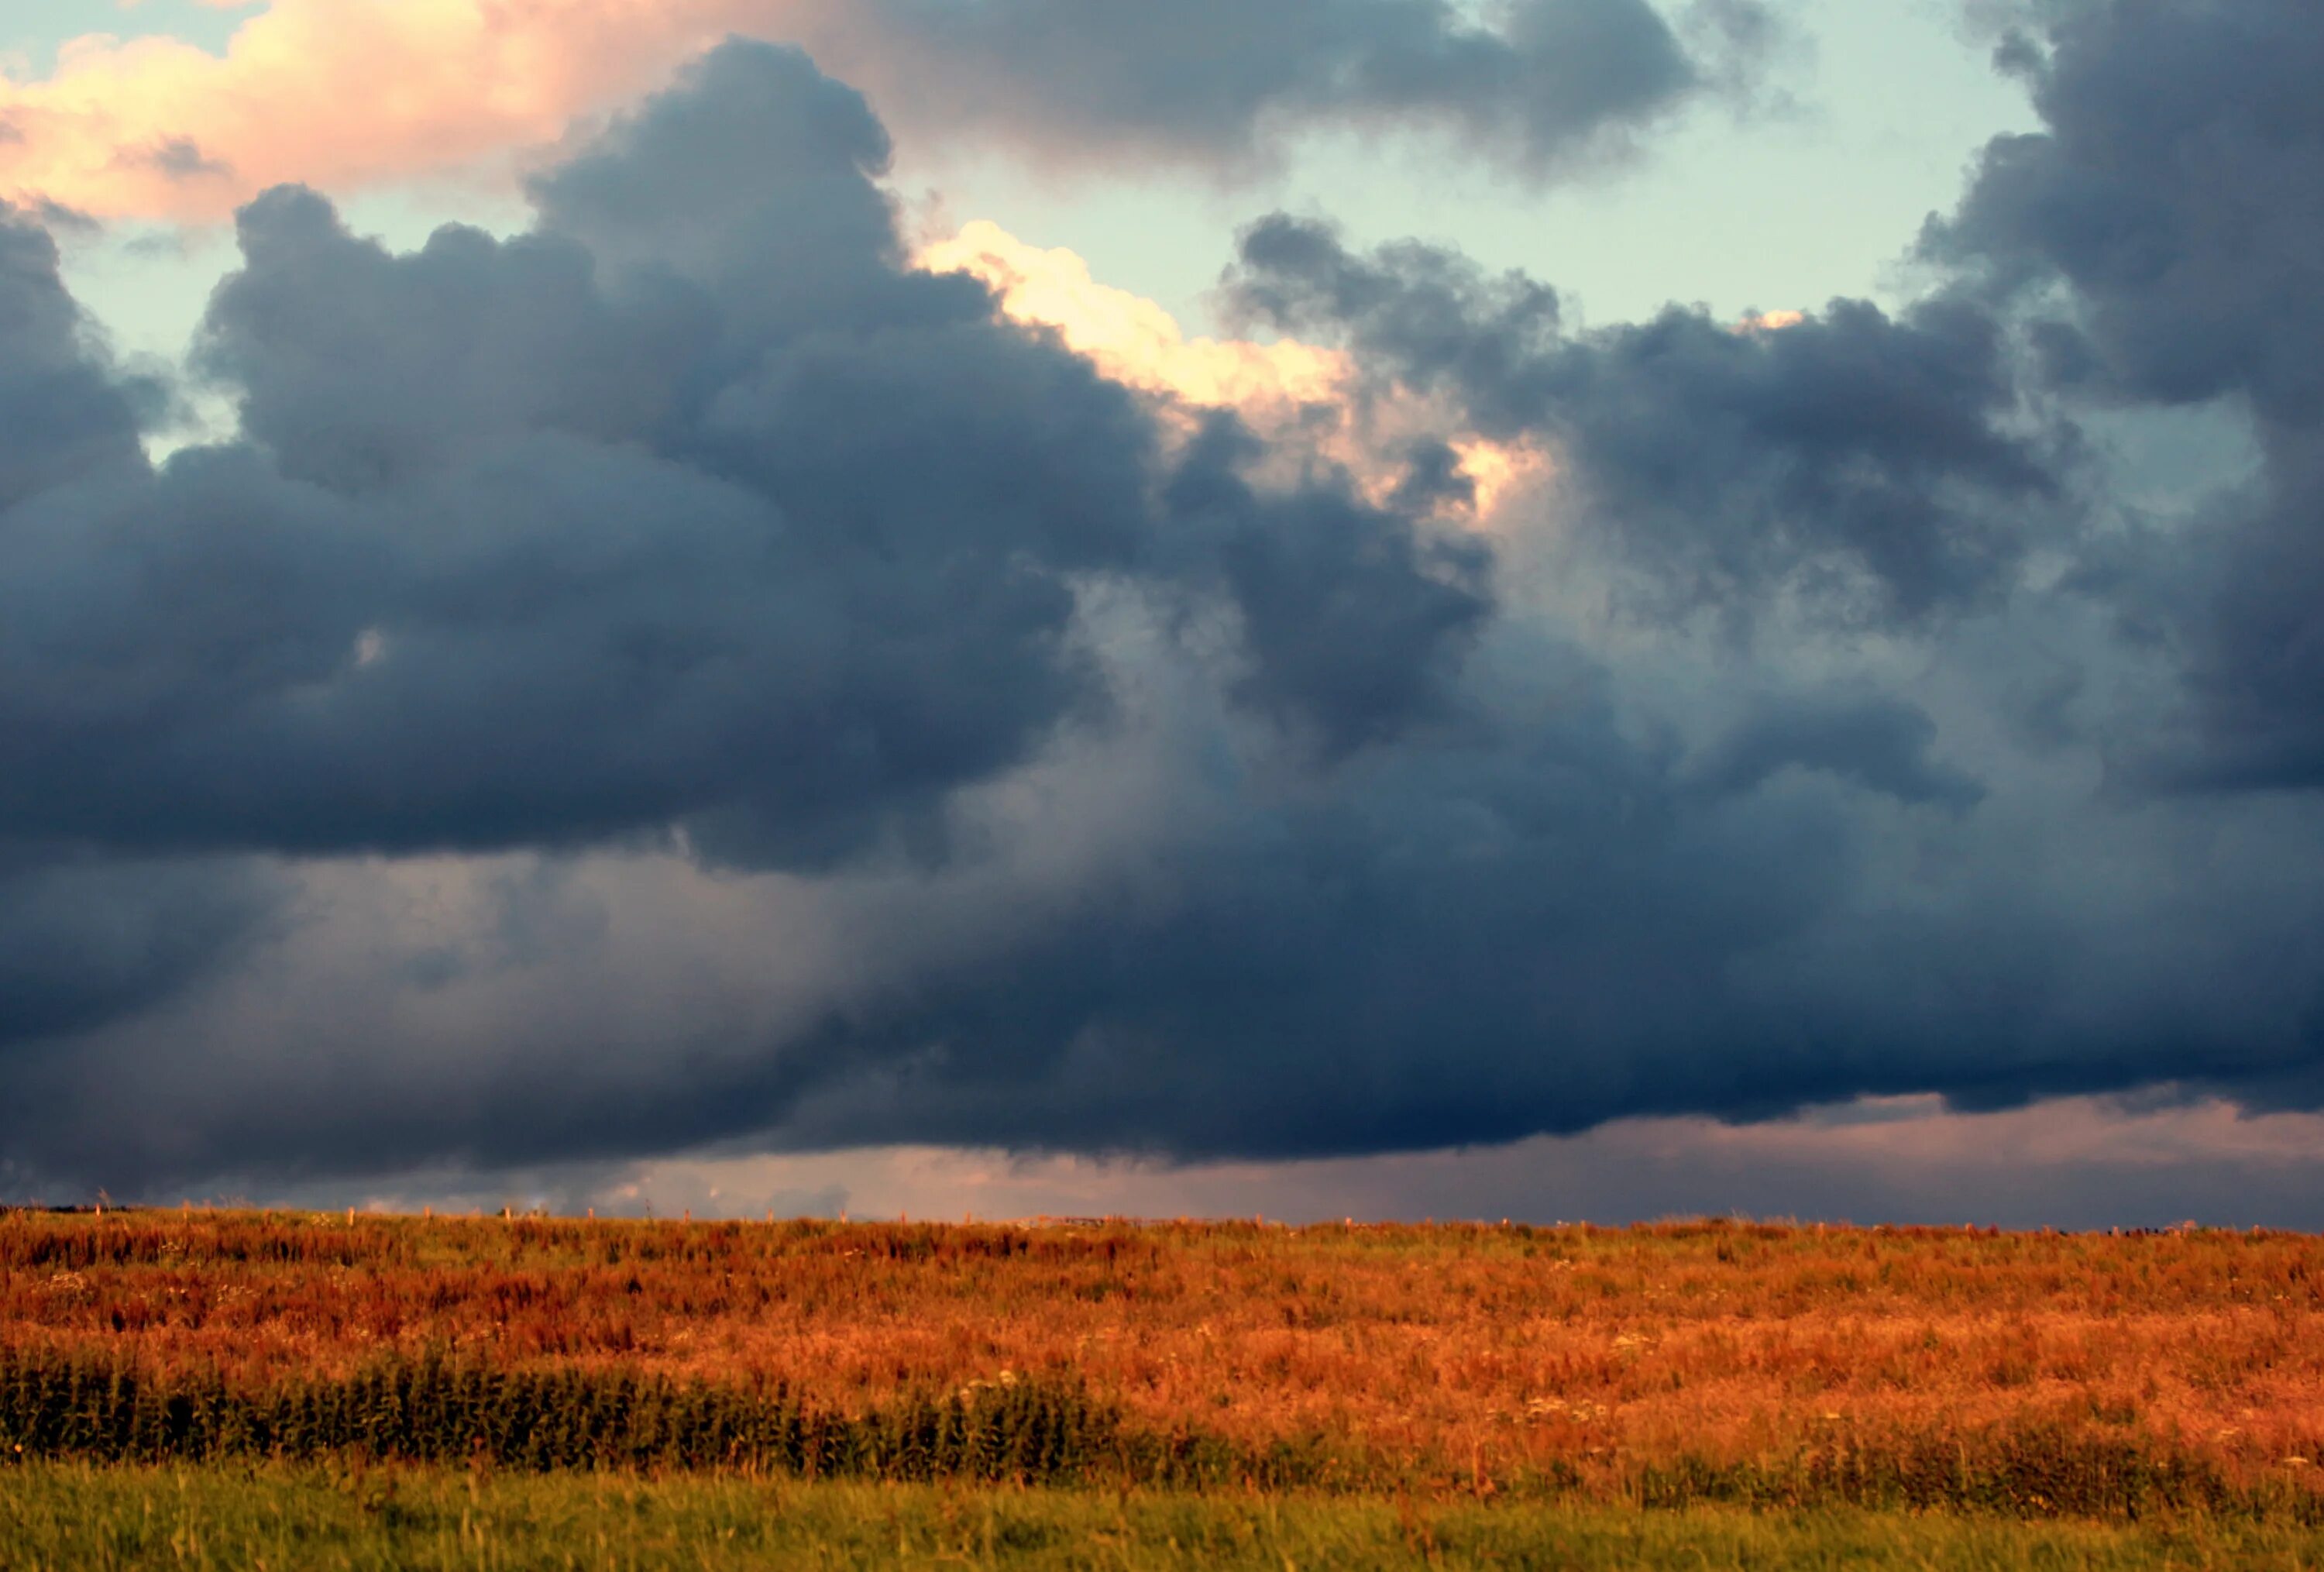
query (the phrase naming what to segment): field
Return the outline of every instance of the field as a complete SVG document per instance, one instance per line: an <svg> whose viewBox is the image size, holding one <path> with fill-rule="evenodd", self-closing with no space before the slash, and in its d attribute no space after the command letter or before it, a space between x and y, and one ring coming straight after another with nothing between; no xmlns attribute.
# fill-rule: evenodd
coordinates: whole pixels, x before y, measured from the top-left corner
<svg viewBox="0 0 2324 1572"><path fill-rule="evenodd" d="M1006 1519L1020 1560L1066 1564L1099 1540L1172 1565L1170 1545L1266 1512L1293 1538L1250 1563L1367 1564L1384 1556L1573 1538L1554 1564L1619 1564L1622 1534L1683 1539L1717 1564L1798 1564L1810 1550L1886 1546L1915 1565L2005 1565L2050 1534L2058 1557L2041 1565L2316 1563L2324 1533L2324 1240L2201 1230L2131 1236L1829 1229L1713 1222L1632 1229L1088 1224L1043 1226L405 1218L190 1211L0 1215L0 1448L12 1512L153 1524L153 1502L204 1500L203 1521L348 1521L414 1536L393 1564L463 1564L452 1529L490 1509L503 1553L561 1513L575 1544L604 1528L622 1492L663 1493L662 1517L779 1534L863 1518L879 1534L816 1540L844 1564L894 1559L896 1543ZM742 1511L735 1491L788 1492L782 1514ZM386 1480L401 1506L364 1509Z"/></svg>

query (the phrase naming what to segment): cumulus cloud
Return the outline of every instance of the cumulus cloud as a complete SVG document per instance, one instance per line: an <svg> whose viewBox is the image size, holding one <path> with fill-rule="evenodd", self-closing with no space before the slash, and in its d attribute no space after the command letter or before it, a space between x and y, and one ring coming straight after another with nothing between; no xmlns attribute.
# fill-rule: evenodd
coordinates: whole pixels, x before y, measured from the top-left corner
<svg viewBox="0 0 2324 1572"><path fill-rule="evenodd" d="M270 0L217 55L168 37L85 38L67 47L47 79L0 84L0 189L42 193L103 214L211 217L268 186L292 181L337 190L446 171L556 139L567 123L653 86L729 32L798 44L872 93L884 113L916 138L993 137L1057 162L1157 157L1213 169L1245 168L1279 153L1286 138L1316 127L1411 128L1452 134L1482 157L1541 177L1620 150L1690 100L1750 83L1777 30L1758 0L1700 0L1677 28L1643 0L1516 0L1495 26L1479 25L1449 0L1192 0L1097 8L1039 0L567 0L513 7L478 0Z"/></svg>
<svg viewBox="0 0 2324 1572"><path fill-rule="evenodd" d="M1554 289L1517 273L1490 278L1454 252L1407 242L1359 256L1329 225L1277 214L1247 229L1229 283L1230 302L1245 318L1343 342L1379 379L1455 398L1480 430L1507 439L1528 435L1552 443L1581 499L1581 521L1647 573L1659 605L1715 604L1746 618L1777 588L1807 593L1849 621L1912 619L1978 602L2006 583L2063 487L2061 438L2024 426L2002 322L1961 298L1936 299L1894 318L1868 301L1837 301L1821 312L1722 325L1699 309L1671 308L1649 323L1565 333Z"/></svg>
<svg viewBox="0 0 2324 1572"><path fill-rule="evenodd" d="M2196 705L2188 736L2151 744L2139 766L2149 778L2199 787L2310 788L2324 781L2324 661L2317 614L2324 583L2324 108L2309 87L2324 66L2324 14L2297 0L2194 0L2163 6L2107 0L2020 14L2004 61L2028 81L2044 129L1989 143L1959 211L1930 227L1922 245L1928 257L1962 270L1990 299L2016 304L2033 323L2044 384L2092 406L2190 410L2219 403L2252 425L2264 465L2257 483L2216 498L2200 527L2133 544L2093 573L2124 597L2131 617L2184 642Z"/></svg>
<svg viewBox="0 0 2324 1572"><path fill-rule="evenodd" d="M0 208L0 424L8 435L0 445L0 507L9 506L63 483L142 468L143 457L139 439L139 388L123 380L88 345L90 328L60 280L58 251L47 230L14 212Z"/></svg>
<svg viewBox="0 0 2324 1572"><path fill-rule="evenodd" d="M43 506L78 507L81 500L148 478L139 427L160 396L151 385L124 376L106 360L58 275L58 251L45 230L0 207L0 554L14 569L0 590L11 624L0 639L21 735L8 747L31 753L42 747L43 722L80 701L70 675L51 660L71 615L46 594L19 600L14 576L31 570L54 589L74 550L59 557L35 521ZM125 863L43 835L38 823L0 815L0 1053L20 1040L96 1024L161 998L235 952L268 912L267 882L247 868L164 862ZM119 791L123 782L94 781L92 790Z"/></svg>
<svg viewBox="0 0 2324 1572"><path fill-rule="evenodd" d="M87 382L90 431L131 455L112 484L51 488L22 504L5 532L7 815L26 831L175 850L400 851L570 844L683 823L740 856L814 859L921 815L945 790L1022 759L1060 718L1100 698L1070 635L1080 579L1116 575L1222 605L1240 628L1253 698L1336 738L1392 732L1484 606L1473 549L1434 548L1332 476L1277 495L1240 482L1246 445L1213 441L1165 473L1149 411L1081 359L1008 323L971 279L909 270L880 188L887 141L862 100L788 51L735 45L537 184L540 228L509 243L452 228L404 257L347 233L324 199L295 188L267 194L241 215L244 267L220 285L205 326L200 363L237 395L247 444L186 451L149 473L102 372L65 356L54 375ZM97 466L69 441L22 447L27 464ZM1333 643L1360 647L1376 673L1341 682Z"/></svg>
<svg viewBox="0 0 2324 1572"><path fill-rule="evenodd" d="M1284 133L1318 125L1367 129L1400 125L1452 132L1485 158L1541 175L1618 148L1692 97L1752 70L1775 41L1769 11L1750 0L1720 0L1688 13L1692 51L1666 17L1641 0L1513 0L1483 26L1446 0L1289 0L1262 7L1219 0L1090 10L1064 0L1006 0L967 8L929 0L872 0L872 4L799 5L788 19L813 48L916 121L996 128L1042 156L1063 145L1237 166L1265 158Z"/></svg>
<svg viewBox="0 0 2324 1572"><path fill-rule="evenodd" d="M1486 602L1481 551L1366 500L1336 467L1264 488L1243 478L1263 448L1222 413L1202 443L1166 452L1157 408L1046 336L1012 325L974 280L908 268L879 174L888 141L862 99L786 49L735 44L539 180L539 227L508 243L453 227L404 256L348 233L326 199L297 187L269 192L240 215L243 263L212 301L198 362L237 402L245 439L149 464L138 439L152 393L107 365L58 278L55 246L21 218L5 225L0 545L1 817L14 849L1 892L13 957L41 967L0 1019L6 1040L42 1043L158 1003L235 961L282 895L237 857L482 852L661 840L724 865L814 867L885 851L941 861L945 797L1028 760L1063 724L1110 702L1076 624L1085 596L1125 594L1200 635L1259 723L1335 751L1381 742L1432 713ZM48 1085L60 1115L92 1089L69 1051L64 1082L19 1081L9 1135L28 1140ZM443 967L416 957L414 985Z"/></svg>

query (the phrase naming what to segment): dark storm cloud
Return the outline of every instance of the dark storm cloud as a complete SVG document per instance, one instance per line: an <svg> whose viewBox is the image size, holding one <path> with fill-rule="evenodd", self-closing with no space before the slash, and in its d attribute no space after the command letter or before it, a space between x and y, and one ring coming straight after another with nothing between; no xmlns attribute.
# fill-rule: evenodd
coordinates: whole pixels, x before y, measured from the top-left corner
<svg viewBox="0 0 2324 1572"><path fill-rule="evenodd" d="M966 6L938 0L847 0L844 5L795 5L788 19L829 67L871 86L891 118L932 128L973 125L1013 134L1042 157L1164 157L1244 167L1270 154L1283 134L1309 128L1410 126L1452 133L1486 157L1536 176L1613 150L1693 97L1748 85L1779 32L1768 9L1753 0L1718 0L1687 8L1677 29L1644 0L1517 0L1484 26L1445 0L1176 0L1176 4L1090 6L1069 0L990 0Z"/></svg>
<svg viewBox="0 0 2324 1572"><path fill-rule="evenodd" d="M51 497L69 512L112 487L139 485L149 476L139 436L141 411L154 403L153 390L117 374L91 342L91 329L59 280L57 249L47 233L0 203L0 558L10 569L0 579L5 624L0 634L0 687L18 697L17 716L37 728L36 716L76 702L72 675L51 663L52 642L73 615L57 596L95 589L95 582L45 577L35 586L23 571L46 545L29 516ZM39 825L0 813L0 1052L23 1040L102 1023L165 996L239 950L270 907L265 881L241 868L113 862L94 848L58 846L38 838ZM0 753L40 746L36 728L0 747Z"/></svg>
<svg viewBox="0 0 2324 1572"><path fill-rule="evenodd" d="M1937 300L1893 318L1868 302L1841 301L1789 327L1743 329L1674 306L1649 323L1563 334L1554 291L1521 275L1488 276L1454 253L1408 243L1354 255L1327 226L1277 215L1248 229L1228 288L1238 310L1278 327L1343 338L1375 374L1423 391L1451 394L1486 433L1547 438L1572 469L1591 529L1679 603L1713 604L1746 620L1779 587L1803 590L1850 620L1915 619L1990 597L2057 511L2061 439L2017 430L2018 398L2001 322L1961 299Z"/></svg>
<svg viewBox="0 0 2324 1572"><path fill-rule="evenodd" d="M279 882L246 866L124 862L74 849L0 848L0 1058L19 1042L96 1027L152 1004L240 957L278 914Z"/></svg>
<svg viewBox="0 0 2324 1572"><path fill-rule="evenodd" d="M1691 774L1694 789L1720 795L1751 791L1786 768L1821 772L1910 804L1938 804L1966 811L1985 795L1978 781L1931 758L1938 730L1924 710L1895 699L1872 697L1851 700L1794 700L1752 717L1722 739Z"/></svg>
<svg viewBox="0 0 2324 1572"><path fill-rule="evenodd" d="M764 1077L740 1077L727 1104L797 1147L929 1140L1037 1148L1280 1157L1437 1148L1582 1129L1628 1115L1692 1113L1746 1120L1869 1094L1932 1090L1975 1107L2183 1078L2263 1092L2281 1067L2315 1064L2324 944L2292 925L2319 912L2314 898L2253 886L2248 908L2184 940L2193 912L2144 891L2123 911L2097 911L2080 885L2098 870L2007 868L2007 852L1976 838L1976 787L1925 758L1909 724L1771 726L1694 764L1665 749L1628 742L1602 699L1518 738L1401 748L1321 801L1293 797L1256 808L1222 835L1176 848L1150 886L1093 895L1091 911L1011 948L1005 963L931 976L846 1014ZM1881 849L1897 833L1933 843L1947 874L1899 874ZM2312 822L2259 855L2319 847ZM712 1116L693 1138L734 1133Z"/></svg>
<svg viewBox="0 0 2324 1572"><path fill-rule="evenodd" d="M0 813L17 830L160 850L230 847L310 853L566 846L700 819L707 841L751 860L828 860L1028 754L1059 720L1102 699L1069 636L1080 579L1111 576L1226 603L1240 614L1254 703L1339 741L1389 735L1481 609L1480 560L1421 546L1412 520L1360 504L1335 481L1261 505L1207 449L1169 481L1150 411L1049 339L1002 322L981 285L907 271L878 173L887 143L860 98L788 50L736 44L537 184L541 229L509 242L448 227L408 256L355 237L312 192L275 190L240 216L244 268L219 286L205 326L201 365L237 394L251 445L188 451L146 474L125 406L74 346L45 240L14 234L37 349L11 365L45 420L88 406L56 439L9 448L29 469L0 538ZM117 476L69 492L53 483L111 456Z"/></svg>
<svg viewBox="0 0 2324 1572"><path fill-rule="evenodd" d="M1477 542L1417 536L1397 515L1360 502L1345 485L1309 485L1288 495L1268 495L1245 479L1239 464L1259 456L1259 447L1231 417L1219 416L1195 443L1169 482L1166 498L1183 538L1216 560L1215 571L1240 614L1251 661L1238 692L1336 754L1393 738L1418 718L1446 714L1453 667L1489 612L1489 554Z"/></svg>
<svg viewBox="0 0 2324 1572"><path fill-rule="evenodd" d="M2162 561L2126 607L2134 617L2170 628L2187 648L2199 708L2197 733L2144 761L2145 773L2188 785L2313 788L2324 778L2324 101L2314 89L2324 70L2324 11L2302 0L2186 0L2171 5L2107 0L2051 10L2015 36L2004 58L2030 82L2044 130L1993 141L1958 212L1930 227L1923 249L2034 317L2047 381L2066 394L2104 405L2185 407L2225 400L2253 421L2265 466L2256 484L2215 503L2202 523L2157 549Z"/></svg>

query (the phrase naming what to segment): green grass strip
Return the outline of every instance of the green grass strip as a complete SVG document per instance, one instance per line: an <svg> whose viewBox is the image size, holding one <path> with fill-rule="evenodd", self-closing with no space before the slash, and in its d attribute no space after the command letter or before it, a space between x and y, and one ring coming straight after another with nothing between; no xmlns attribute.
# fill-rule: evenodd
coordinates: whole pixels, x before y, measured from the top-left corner
<svg viewBox="0 0 2324 1572"><path fill-rule="evenodd" d="M1393 1500L753 1481L721 1476L477 1475L467 1471L256 1466L121 1468L41 1464L0 1475L0 1572L153 1567L281 1569L603 1568L630 1572L753 1567L1301 1568L1400 1567L1801 1568L2044 1569L2312 1567L2324 1559L2324 1531L2201 1518L2126 1527L1843 1510L1760 1515L1727 1508L1652 1513L1606 1507L1446 1504Z"/></svg>

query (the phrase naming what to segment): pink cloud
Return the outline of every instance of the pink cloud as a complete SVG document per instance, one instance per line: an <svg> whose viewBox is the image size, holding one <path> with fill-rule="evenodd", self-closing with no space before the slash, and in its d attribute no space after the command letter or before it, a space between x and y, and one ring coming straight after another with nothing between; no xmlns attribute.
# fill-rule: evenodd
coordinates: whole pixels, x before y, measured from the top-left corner
<svg viewBox="0 0 2324 1572"><path fill-rule="evenodd" d="M855 0L267 0L217 53L167 36L88 35L66 45L47 78L0 81L0 195L47 199L99 217L218 219L257 191L281 182L303 182L337 194L488 164L556 141L573 121L607 111L667 82L682 63L733 33L800 44L834 73L872 92L889 116L909 125L996 106L947 86L955 70L944 51Z"/></svg>
<svg viewBox="0 0 2324 1572"><path fill-rule="evenodd" d="M259 189L290 180L341 191L459 167L557 138L569 121L658 85L682 61L732 29L764 27L797 7L779 0L276 0L238 28L222 55L171 39L90 36L66 45L51 75L37 81L0 81L0 117L15 134L0 143L0 190L46 197L96 215L217 218Z"/></svg>

